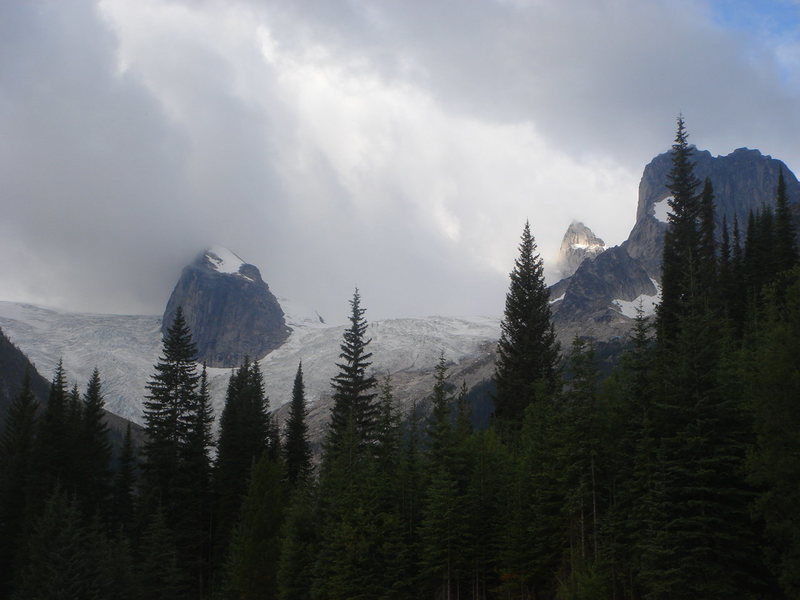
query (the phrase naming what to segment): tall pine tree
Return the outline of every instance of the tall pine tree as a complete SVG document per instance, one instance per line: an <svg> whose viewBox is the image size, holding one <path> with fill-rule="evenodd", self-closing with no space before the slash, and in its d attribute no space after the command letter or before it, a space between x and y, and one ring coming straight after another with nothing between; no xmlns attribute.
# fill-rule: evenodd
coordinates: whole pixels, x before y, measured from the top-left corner
<svg viewBox="0 0 800 600"><path fill-rule="evenodd" d="M556 385L559 351L550 317L549 294L544 280L542 259L536 253L537 247L526 221L519 248L519 255L510 276L511 282L506 298L504 318L501 324L501 334L494 378L496 385L494 417L501 428L516 431L520 429L526 407L554 390Z"/></svg>

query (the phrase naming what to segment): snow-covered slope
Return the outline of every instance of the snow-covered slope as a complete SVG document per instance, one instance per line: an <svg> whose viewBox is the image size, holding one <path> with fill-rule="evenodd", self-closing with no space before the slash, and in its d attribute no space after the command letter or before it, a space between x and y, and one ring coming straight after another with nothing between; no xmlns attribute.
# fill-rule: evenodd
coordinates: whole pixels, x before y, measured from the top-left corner
<svg viewBox="0 0 800 600"><path fill-rule="evenodd" d="M140 423L146 386L161 349L160 317L69 313L27 304L0 302L0 326L10 339L28 355L42 374L49 379L59 359L63 359L69 378L83 388L95 366L99 368L104 384L107 407L110 411ZM395 319L371 323L367 334L372 338L373 367L377 375L391 374L399 401L406 403L428 396L432 383L432 371L441 351L452 365L451 371L456 384L464 379L471 385L490 375L495 342L500 334L498 319L429 317L416 319ZM335 373L344 326L327 326L314 311L307 312L286 302L287 322L293 329L287 341L260 361L264 375L266 391L273 409L289 401L293 380L298 365L302 360L308 399L312 405L327 406L330 390L330 379ZM230 369L208 369L215 410L221 410Z"/></svg>

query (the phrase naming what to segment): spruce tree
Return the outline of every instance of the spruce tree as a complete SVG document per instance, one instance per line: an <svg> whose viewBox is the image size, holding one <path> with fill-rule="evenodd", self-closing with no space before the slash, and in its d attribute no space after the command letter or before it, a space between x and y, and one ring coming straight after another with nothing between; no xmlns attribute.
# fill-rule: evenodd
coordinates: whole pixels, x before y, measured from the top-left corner
<svg viewBox="0 0 800 600"><path fill-rule="evenodd" d="M174 493L177 510L174 527L179 567L186 573L188 590L191 596L202 597L206 594L211 547L209 541L211 534L210 526L211 514L211 470L210 455L213 445L211 429L213 421L213 416L208 388L206 367L203 363L198 391L194 398L187 417L186 439L181 443L179 455L179 468L175 483Z"/></svg>
<svg viewBox="0 0 800 600"><path fill-rule="evenodd" d="M285 501L285 478L280 463L263 456L254 467L242 506L239 520L234 532L226 565L225 588L227 596L242 600L273 599L278 597L278 570L281 551L281 535Z"/></svg>
<svg viewBox="0 0 800 600"><path fill-rule="evenodd" d="M376 381L373 375L368 373L372 353L366 350L371 340L366 338L368 324L364 316L366 309L362 308L360 295L357 287L350 302L351 312L349 317L350 325L344 332L339 357L342 361L336 365L340 372L332 378L333 404L329 429L325 444L327 456L336 452L340 440L348 428L352 427L360 446L369 447L374 445L377 434L378 408L375 398Z"/></svg>
<svg viewBox="0 0 800 600"><path fill-rule="evenodd" d="M243 364L233 372L229 380L225 404L220 419L219 435L217 445L218 450L213 472L214 504L214 519L215 523L213 565L217 571L222 567L230 539L249 481L251 470L261 457L268 453L270 445L269 418L267 411L267 401L264 395L263 378L257 364L246 358Z"/></svg>
<svg viewBox="0 0 800 600"><path fill-rule="evenodd" d="M297 484L310 476L311 472L311 450L308 438L307 413L302 367L302 362L298 367L294 382L289 414L286 421L284 453L287 477L290 487L294 488Z"/></svg>
<svg viewBox="0 0 800 600"><path fill-rule="evenodd" d="M559 351L550 317L549 294L544 280L542 259L536 253L537 247L526 221L519 248L519 256L510 275L511 282L506 298L504 318L502 322L494 380L496 385L494 417L501 428L516 431L520 430L525 408L553 391L556 385Z"/></svg>
<svg viewBox="0 0 800 600"><path fill-rule="evenodd" d="M23 549L23 528L29 503L31 478L33 477L37 403L32 392L30 372L26 371L20 392L14 399L9 407L3 433L0 439L0 597L8 597L14 571Z"/></svg>
<svg viewBox="0 0 800 600"><path fill-rule="evenodd" d="M668 217L668 227L665 234L662 264L662 295L658 310L658 327L660 339L671 343L678 335L678 322L699 282L699 267L701 258L699 226L701 211L700 199L696 190L700 183L694 173L692 158L694 150L690 145L682 116L678 120L675 141L672 147L672 164L667 186L672 195L669 204L671 211Z"/></svg>
<svg viewBox="0 0 800 600"><path fill-rule="evenodd" d="M117 462L118 464L112 483L112 512L115 522L122 527L123 532L127 535L131 535L134 522L135 493L137 474L137 459L131 435L131 426L128 422Z"/></svg>
<svg viewBox="0 0 800 600"><path fill-rule="evenodd" d="M143 455L142 473L145 499L152 506L160 504L167 513L167 522L174 522L175 508L173 495L175 483L179 473L182 449L187 440L193 417L199 379L195 364L196 348L191 338L191 334L180 307L177 308L174 320L163 339L162 353L147 387L149 393L144 402L145 440Z"/></svg>
<svg viewBox="0 0 800 600"><path fill-rule="evenodd" d="M82 480L80 493L85 514L91 514L99 510L105 511L110 492L111 478L110 470L111 450L108 428L104 418L104 402L99 371L95 368L89 381L83 399L82 437L80 445Z"/></svg>
<svg viewBox="0 0 800 600"><path fill-rule="evenodd" d="M777 272L785 271L792 268L798 262L798 254L795 230L786 192L786 186L782 167L779 173L776 195L775 228L775 240L776 244L774 256Z"/></svg>

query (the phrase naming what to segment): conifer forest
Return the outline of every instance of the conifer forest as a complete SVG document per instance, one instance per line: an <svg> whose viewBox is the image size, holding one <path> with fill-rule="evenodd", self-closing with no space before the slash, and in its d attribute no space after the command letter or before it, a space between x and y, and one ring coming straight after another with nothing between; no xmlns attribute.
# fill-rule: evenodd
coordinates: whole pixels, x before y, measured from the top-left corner
<svg viewBox="0 0 800 600"><path fill-rule="evenodd" d="M669 219L664 245L661 301L652 319L640 310L632 333L610 374L601 370L592 339L577 336L570 347L559 347L551 321L549 296L535 239L536 217L524 225L507 292L492 389L493 414L487 428L474 428L468 388L452 378L442 353L429 394L408 414L395 403L392 380L371 370L370 328L358 289L349 301L349 318L330 391L333 402L326 433L319 448L310 441L303 365L298 363L291 399L272 398L272 408L289 401L289 415L279 427L263 388L266 374L256 361L245 360L229 377L225 406L215 424L205 367L197 365L192 335L179 308L147 385L143 431L113 445L103 418L104 374L95 370L83 393L68 386L69 376L60 365L53 374L47 403L36 402L28 376L11 406L0 439L0 598L19 600L49 599L512 600L707 600L800 598L800 260L783 177L774 182L775 203L716 231L713 181L696 178L684 122L679 118L671 156Z"/></svg>

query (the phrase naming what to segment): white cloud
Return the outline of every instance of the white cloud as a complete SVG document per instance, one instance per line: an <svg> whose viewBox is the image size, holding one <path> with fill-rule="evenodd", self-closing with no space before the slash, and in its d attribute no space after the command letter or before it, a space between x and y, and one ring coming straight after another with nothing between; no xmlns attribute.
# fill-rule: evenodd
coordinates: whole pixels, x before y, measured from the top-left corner
<svg viewBox="0 0 800 600"><path fill-rule="evenodd" d="M268 3L103 0L74 11L51 4L41 11L5 7L21 36L6 26L2 46L14 74L0 77L0 169L5 179L6 228L0 256L25 248L30 266L19 260L0 277L0 294L96 310L161 310L181 264L204 244L221 243L259 266L275 292L328 312L344 311L353 286L359 284L373 316L500 312L522 224L529 219L544 257L554 256L569 221L579 218L610 244L622 242L634 222L637 182L644 163L669 146L676 112L685 112L694 143L720 153L747 144L796 164L800 120L789 49L780 63L752 37L740 38L714 24L704 4L629 0L587 1L379 3L278 0ZM37 72L37 83L20 73Z"/></svg>

